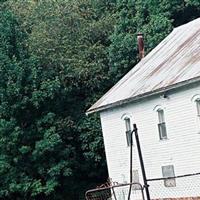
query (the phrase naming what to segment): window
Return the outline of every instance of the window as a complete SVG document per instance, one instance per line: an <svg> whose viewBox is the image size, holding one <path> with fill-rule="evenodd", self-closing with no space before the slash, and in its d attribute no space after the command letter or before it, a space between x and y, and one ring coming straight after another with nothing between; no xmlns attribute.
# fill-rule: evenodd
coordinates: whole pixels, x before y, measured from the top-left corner
<svg viewBox="0 0 200 200"><path fill-rule="evenodd" d="M163 109L159 109L157 110L158 114L158 122L159 120L158 127L160 140L167 139L167 135L166 126L164 115L164 111Z"/></svg>
<svg viewBox="0 0 200 200"><path fill-rule="evenodd" d="M130 135L129 135L131 130L131 125L130 118L129 117L125 117L124 120L125 120L126 132L126 136L127 144L129 147L131 143L130 139ZM128 131L129 129L130 131Z"/></svg>
<svg viewBox="0 0 200 200"><path fill-rule="evenodd" d="M140 171L136 170L131 171L133 172L133 178L132 182L135 183L140 183L139 180L139 172ZM141 186L138 184L133 184L132 187L133 190L141 190Z"/></svg>
<svg viewBox="0 0 200 200"><path fill-rule="evenodd" d="M175 187L176 185L176 181L174 177L175 177L174 168L174 166L172 165L168 165L166 166L162 166L162 170L163 178L167 178L165 179L164 180L164 186L167 187Z"/></svg>
<svg viewBox="0 0 200 200"><path fill-rule="evenodd" d="M122 115L121 119L123 120L124 126L125 135L127 136L125 136L126 138L128 148L131 144L131 139L130 134L132 130L132 117L130 113L126 113Z"/></svg>
<svg viewBox="0 0 200 200"><path fill-rule="evenodd" d="M197 114L199 118L200 116L200 99L196 99L198 100L195 100L196 104Z"/></svg>

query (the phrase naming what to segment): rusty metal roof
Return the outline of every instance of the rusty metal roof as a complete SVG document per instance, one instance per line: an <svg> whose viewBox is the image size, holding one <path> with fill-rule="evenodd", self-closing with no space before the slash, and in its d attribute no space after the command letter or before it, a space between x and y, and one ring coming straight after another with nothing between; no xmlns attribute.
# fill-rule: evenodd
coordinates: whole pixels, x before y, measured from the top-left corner
<svg viewBox="0 0 200 200"><path fill-rule="evenodd" d="M186 24L176 28L156 47L144 58L131 70L113 87L101 98L92 106L88 109L87 113L90 113L103 110L132 101L139 98L143 98L150 95L189 83L189 82L200 81L200 18L197 19Z"/></svg>

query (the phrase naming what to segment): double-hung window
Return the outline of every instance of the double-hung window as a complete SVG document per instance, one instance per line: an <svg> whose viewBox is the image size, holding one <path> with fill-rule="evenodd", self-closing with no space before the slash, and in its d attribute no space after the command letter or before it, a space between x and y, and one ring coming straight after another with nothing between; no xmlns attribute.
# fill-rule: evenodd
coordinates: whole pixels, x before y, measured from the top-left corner
<svg viewBox="0 0 200 200"><path fill-rule="evenodd" d="M160 140L167 139L167 133L165 119L164 115L164 111L163 109L159 109L157 110L158 116L158 122L159 120L158 127Z"/></svg>
<svg viewBox="0 0 200 200"><path fill-rule="evenodd" d="M125 122L126 130L131 130L131 122L129 117L126 117L124 118ZM127 145L130 146L131 145L130 136L130 132L128 131L126 131L126 135Z"/></svg>

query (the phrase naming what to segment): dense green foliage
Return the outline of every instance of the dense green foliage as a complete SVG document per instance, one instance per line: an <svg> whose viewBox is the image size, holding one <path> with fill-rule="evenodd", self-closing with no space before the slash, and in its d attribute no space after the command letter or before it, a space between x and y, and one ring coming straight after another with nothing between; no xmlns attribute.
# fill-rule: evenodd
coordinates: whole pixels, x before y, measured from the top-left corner
<svg viewBox="0 0 200 200"><path fill-rule="evenodd" d="M17 0L1 0L0 11L0 138L0 199L14 200L24 199L73 200L82 199L85 190L105 181L107 174L103 143L98 115L85 116L86 109L93 103L121 77L138 62L136 36L139 31L145 34L146 52L148 52L158 44L174 27L200 16L199 1L195 0L95 0L31 0L27 1Z"/></svg>

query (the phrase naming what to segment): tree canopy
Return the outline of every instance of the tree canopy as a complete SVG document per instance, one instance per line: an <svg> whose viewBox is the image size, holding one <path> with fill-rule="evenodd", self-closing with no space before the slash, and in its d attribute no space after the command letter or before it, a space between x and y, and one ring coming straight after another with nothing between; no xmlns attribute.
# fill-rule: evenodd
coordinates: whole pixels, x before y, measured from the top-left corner
<svg viewBox="0 0 200 200"><path fill-rule="evenodd" d="M1 0L0 11L0 140L0 199L14 200L25 199L52 199L59 200L67 199L71 200L83 199L86 190L106 181L108 175L99 118L97 114L85 117L85 111L103 94L139 61L136 40L136 36L139 31L145 34L145 49L147 53L157 45L174 27L187 22L200 16L199 0L80 0Z"/></svg>

